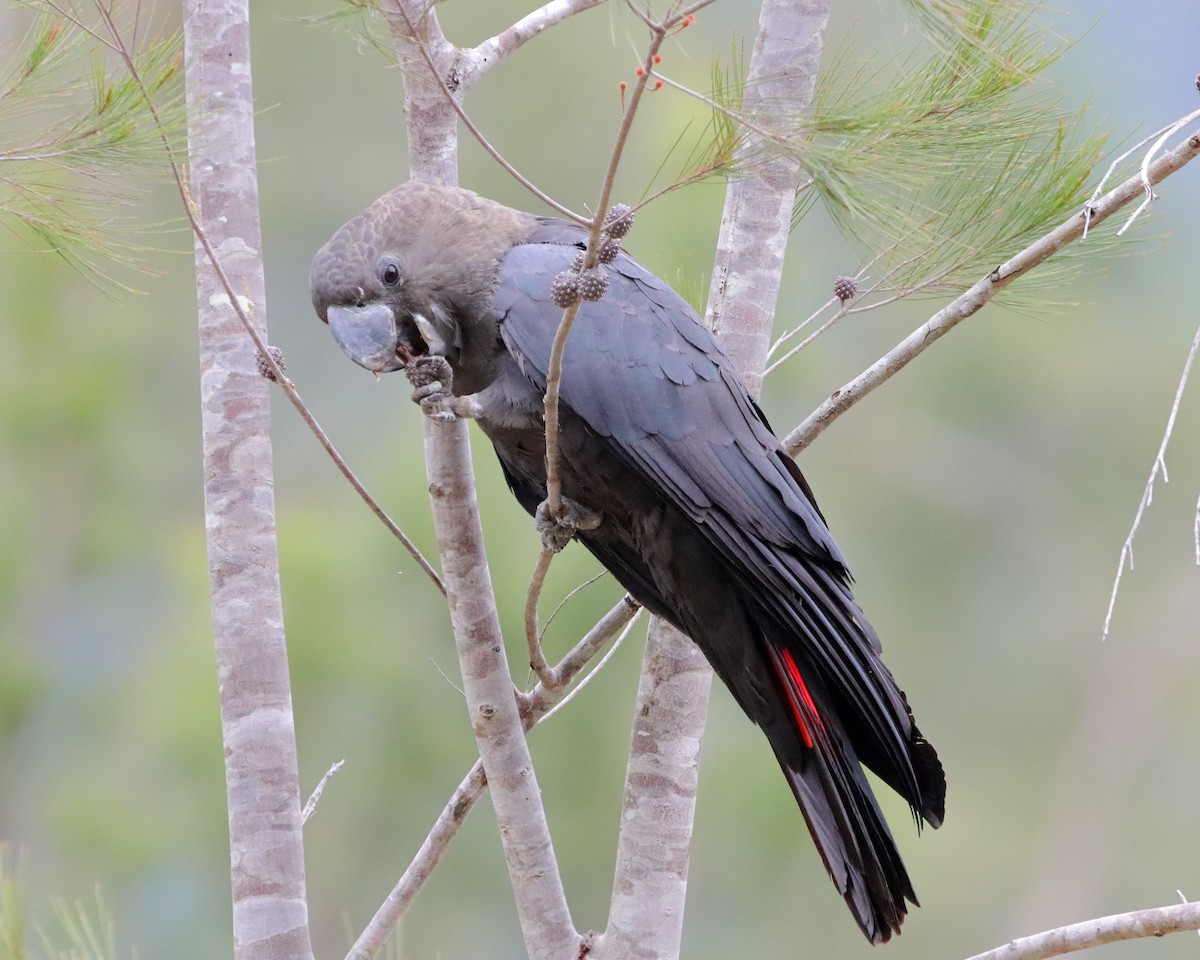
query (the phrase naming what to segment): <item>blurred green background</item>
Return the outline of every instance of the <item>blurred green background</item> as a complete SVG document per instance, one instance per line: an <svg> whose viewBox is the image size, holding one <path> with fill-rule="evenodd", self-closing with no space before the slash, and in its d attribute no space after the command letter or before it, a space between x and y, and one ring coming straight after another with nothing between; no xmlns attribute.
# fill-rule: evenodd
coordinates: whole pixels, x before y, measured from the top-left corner
<svg viewBox="0 0 1200 960"><path fill-rule="evenodd" d="M1200 696L1200 573L1194 564L1192 526L1200 483L1200 383L1186 396L1167 461L1172 483L1158 485L1105 643L1099 636L1113 576L1197 322L1200 165L1164 182L1136 255L1109 261L1051 296L1070 304L1021 314L990 306L836 424L800 460L858 577L858 595L949 774L946 826L917 837L901 804L884 800L922 902L897 941L871 953L828 881L766 744L722 691L716 692L704 752L684 956L955 958L1067 921L1200 896ZM45 920L51 895L88 900L99 883L127 952L183 960L228 956L230 946L224 787L205 567L191 243L165 186L139 216L172 223L138 295L106 298L50 257L3 248L0 285L0 838L19 850L30 917ZM337 474L292 410L277 394L274 439L280 550L302 774L307 791L334 760L347 760L306 830L311 911L319 957L339 957L398 876L475 753L456 689L448 620L433 589ZM405 175L399 71L344 30L304 22L330 6L315 0L257 0L252 24L270 339L286 352L289 374L353 467L407 531L432 554L417 413L399 376L376 381L342 357L308 305L307 264L330 232ZM625 7L612 3L535 40L481 83L467 105L496 145L531 178L577 210L593 201L618 115L616 82L631 75L642 35ZM1193 0L1140 5L1063 0L1043 18L1051 31L1081 39L1051 75L1067 102L1092 101L1090 121L1126 145L1198 105L1200 10ZM577 926L603 928L642 631L570 708L531 737ZM517 957L523 952L489 803L481 803L400 931L404 957ZM764 407L782 432L937 308L927 301L850 319L767 382ZM642 213L628 248L667 279L705 286L724 191L697 186ZM492 562L514 663L521 660L520 608L537 538L505 488L485 442L475 453ZM779 312L781 331L827 299L833 277L860 265L818 212L795 234ZM682 83L706 88L711 60L754 31L754 5L728 1L708 8L663 64ZM638 197L692 106L664 92L651 97L617 194ZM835 3L830 43L854 33L856 50L889 56L911 40L893 3ZM451 40L474 45L530 5L456 0L438 5ZM551 629L550 649L563 650L619 593L607 577L573 600ZM473 144L463 142L462 184L520 207L534 203ZM1195 957L1192 934L1106 948L1104 957ZM594 572L591 559L573 547L555 564L552 601Z"/></svg>

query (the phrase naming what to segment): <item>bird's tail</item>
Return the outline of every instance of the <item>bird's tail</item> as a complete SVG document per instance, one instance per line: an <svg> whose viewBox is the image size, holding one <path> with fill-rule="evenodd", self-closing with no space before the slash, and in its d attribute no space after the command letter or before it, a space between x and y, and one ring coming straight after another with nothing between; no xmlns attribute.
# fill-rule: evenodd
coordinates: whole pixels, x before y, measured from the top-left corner
<svg viewBox="0 0 1200 960"><path fill-rule="evenodd" d="M911 883L887 825L870 788L851 739L841 723L818 674L800 668L791 651L766 642L768 656L787 709L764 728L793 791L828 872L869 941L884 942L899 931L909 903L919 905ZM909 796L915 811L936 827L940 822L940 812ZM913 728L917 764L929 763L921 748L930 749ZM933 754L937 778L942 770Z"/></svg>

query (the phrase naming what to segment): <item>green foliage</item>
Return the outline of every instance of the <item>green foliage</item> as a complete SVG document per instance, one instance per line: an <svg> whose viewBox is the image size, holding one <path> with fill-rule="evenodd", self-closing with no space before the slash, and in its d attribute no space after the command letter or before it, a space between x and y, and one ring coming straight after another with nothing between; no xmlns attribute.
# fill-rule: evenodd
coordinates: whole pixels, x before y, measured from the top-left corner
<svg viewBox="0 0 1200 960"><path fill-rule="evenodd" d="M0 70L0 224L15 234L21 249L33 244L56 253L89 278L121 287L104 266L105 260L137 266L145 249L134 240L131 224L117 212L145 192L147 175L166 170L164 143L181 125L183 115L180 78L181 51L178 35L141 22L140 10L119 23L105 10L88 19L68 5L32 3L42 9ZM140 36L142 41L126 44L124 37Z"/></svg>
<svg viewBox="0 0 1200 960"><path fill-rule="evenodd" d="M707 123L696 133L680 170L672 181L651 194L652 199L692 184L729 178L737 171L740 158L747 148L749 129L739 116L744 74L744 60L739 47L735 47L731 63L714 62L712 69L712 87L708 97L712 107ZM651 182L657 179L668 165L672 156L687 139L693 125L689 123L684 127L675 143L664 157Z"/></svg>
<svg viewBox="0 0 1200 960"><path fill-rule="evenodd" d="M1064 110L1038 77L1064 53L1065 43L1046 51L1043 32L1030 24L1031 5L1013 0L976 0L967 4L915 1L909 4L934 51L921 62L903 64L891 75L850 66L844 56L821 74L811 115L804 120L798 153L811 180L805 192L817 193L841 231L865 254L880 257L876 274L886 277L886 290L939 296L975 280L990 267L1080 209L1105 137L1078 131L1084 109ZM1061 280L1062 259L1035 272L1038 281Z"/></svg>
<svg viewBox="0 0 1200 960"><path fill-rule="evenodd" d="M18 883L11 865L7 846L0 843L0 960L115 960L118 954L115 942L115 927L97 890L95 907L58 900L52 901L52 909L57 930L39 930L39 946L26 950L25 905L22 901Z"/></svg>

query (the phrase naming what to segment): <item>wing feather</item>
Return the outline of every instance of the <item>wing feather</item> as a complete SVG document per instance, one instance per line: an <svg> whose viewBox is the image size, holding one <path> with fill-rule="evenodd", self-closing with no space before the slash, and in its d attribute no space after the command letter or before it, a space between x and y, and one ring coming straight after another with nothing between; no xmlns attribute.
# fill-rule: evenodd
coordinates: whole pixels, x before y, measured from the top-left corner
<svg viewBox="0 0 1200 960"><path fill-rule="evenodd" d="M909 799L922 796L908 748L915 735L907 705L879 658L879 641L851 594L849 570L808 491L714 337L685 302L663 282L623 254L609 266L610 287L601 301L582 303L565 347L560 399L597 434L610 440L619 456L659 488L694 521L763 610L790 633L795 654L820 672L835 697L860 717L872 743L867 761ZM544 389L552 339L563 312L550 298L550 282L579 253L569 230L556 228L555 241L516 246L502 262L492 306L505 344L538 389Z"/></svg>

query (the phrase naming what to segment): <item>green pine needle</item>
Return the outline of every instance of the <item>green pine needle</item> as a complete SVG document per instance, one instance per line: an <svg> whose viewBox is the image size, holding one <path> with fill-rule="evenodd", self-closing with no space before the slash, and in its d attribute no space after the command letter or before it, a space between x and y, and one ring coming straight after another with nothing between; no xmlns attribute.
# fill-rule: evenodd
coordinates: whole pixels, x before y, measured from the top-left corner
<svg viewBox="0 0 1200 960"><path fill-rule="evenodd" d="M1037 79L1064 52L1065 44L1046 52L1042 34L1029 24L1029 6L1006 0L976 0L968 4L912 1L919 23L926 29L934 52L923 62L908 66L880 92L855 98L846 90L863 87L861 70L849 83L844 63L823 74L811 115L804 123L803 161L816 191L842 232L865 253L887 252L878 266L892 292L919 286L922 295L942 295L976 279L999 259L1018 250L1083 206L1090 177L1103 148L1104 136L1079 132L1083 110L1064 110ZM1040 282L1059 280L1066 260L1030 275Z"/></svg>
<svg viewBox="0 0 1200 960"><path fill-rule="evenodd" d="M122 20L125 36L149 36L130 51L138 76L131 75L100 23L88 21L72 7L32 2L26 5L41 9L26 34L0 65L0 224L16 236L20 249L36 248L57 254L84 276L106 288L124 287L110 270L113 263L140 268L145 249L120 211L143 195L148 178L167 173L164 140L183 128L180 40L177 34L164 38L139 23L140 7L134 6ZM147 93L154 99L154 112L147 103Z"/></svg>

